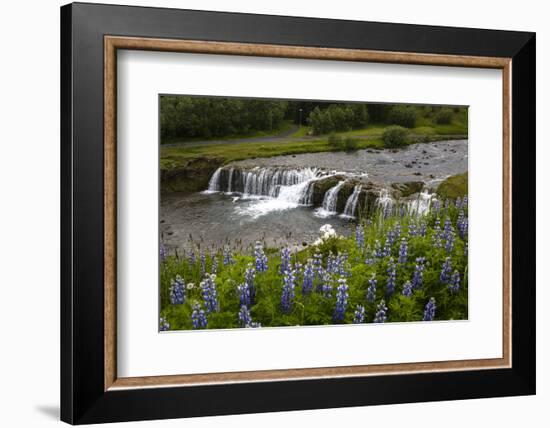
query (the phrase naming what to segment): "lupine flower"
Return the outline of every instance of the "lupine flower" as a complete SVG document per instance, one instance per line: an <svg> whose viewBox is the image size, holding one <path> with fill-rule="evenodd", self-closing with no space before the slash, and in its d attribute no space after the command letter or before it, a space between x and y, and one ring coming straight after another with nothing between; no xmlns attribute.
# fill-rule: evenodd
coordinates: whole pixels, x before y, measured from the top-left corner
<svg viewBox="0 0 550 428"><path fill-rule="evenodd" d="M386 286L386 294L387 296L391 296L394 292L395 287L396 283L396 265L393 258L389 258L388 266L387 270L388 276Z"/></svg>
<svg viewBox="0 0 550 428"><path fill-rule="evenodd" d="M205 329L207 326L207 315L205 312L197 302L193 306L193 310L191 316L192 323L193 327L193 329Z"/></svg>
<svg viewBox="0 0 550 428"><path fill-rule="evenodd" d="M357 224L355 233L356 241L357 248L362 249L363 249L364 245L364 230L362 226L363 225L358 225Z"/></svg>
<svg viewBox="0 0 550 428"><path fill-rule="evenodd" d="M444 262L442 266L442 269L440 275L440 281L445 284L449 283L450 281L450 277L452 270L450 257L447 257Z"/></svg>
<svg viewBox="0 0 550 428"><path fill-rule="evenodd" d="M400 217L404 217L406 213L405 208L403 205L401 205L400 210Z"/></svg>
<svg viewBox="0 0 550 428"><path fill-rule="evenodd" d="M401 263L406 263L407 260L408 246L407 242L405 238L402 238L401 241L399 252L398 262Z"/></svg>
<svg viewBox="0 0 550 428"><path fill-rule="evenodd" d="M377 306L377 310L373 322L376 323L384 323L387 319L386 313L387 309L384 299L383 298Z"/></svg>
<svg viewBox="0 0 550 428"><path fill-rule="evenodd" d="M237 290L239 294L239 301L241 306L251 306L253 302L252 301L251 291L249 286L246 282L237 286Z"/></svg>
<svg viewBox="0 0 550 428"><path fill-rule="evenodd" d="M458 217L457 222L457 228L459 232L460 237L464 240L468 233L468 217L463 214L465 213L461 210Z"/></svg>
<svg viewBox="0 0 550 428"><path fill-rule="evenodd" d="M432 245L436 248L441 248L442 246L442 234L440 226L440 222L439 218L437 218L434 223L432 239Z"/></svg>
<svg viewBox="0 0 550 428"><path fill-rule="evenodd" d="M395 240L395 233L393 229L389 229L386 234L386 239L385 243L390 246L394 244Z"/></svg>
<svg viewBox="0 0 550 428"><path fill-rule="evenodd" d="M375 301L376 295L376 289L377 281L374 273L373 273L370 280L368 281L369 285L367 291L367 293L366 300L372 303Z"/></svg>
<svg viewBox="0 0 550 428"><path fill-rule="evenodd" d="M457 197L455 203L455 207L460 209L461 207L462 209L462 199L459 197Z"/></svg>
<svg viewBox="0 0 550 428"><path fill-rule="evenodd" d="M376 258L380 258L383 257L382 249L381 248L380 241L378 240L376 240L373 252L373 256Z"/></svg>
<svg viewBox="0 0 550 428"><path fill-rule="evenodd" d="M212 260L211 271L212 274L217 274L218 266L218 260L216 256L214 256L216 255L212 256Z"/></svg>
<svg viewBox="0 0 550 428"><path fill-rule="evenodd" d="M462 204L462 208L467 209L468 207L468 196L464 196L463 199Z"/></svg>
<svg viewBox="0 0 550 428"><path fill-rule="evenodd" d="M322 281L320 287L320 291L325 298L329 298L332 297L333 279L331 275L327 272L325 272L323 276Z"/></svg>
<svg viewBox="0 0 550 428"><path fill-rule="evenodd" d="M435 317L436 305L435 299L432 296L427 304L426 304L425 308L423 321L433 321Z"/></svg>
<svg viewBox="0 0 550 428"><path fill-rule="evenodd" d="M446 199L444 203L444 208L447 209L449 208L450 203L448 199Z"/></svg>
<svg viewBox="0 0 550 428"><path fill-rule="evenodd" d="M454 247L454 240L455 235L454 231L451 230L447 235L446 237L445 246L446 252L450 254L453 251Z"/></svg>
<svg viewBox="0 0 550 428"><path fill-rule="evenodd" d="M217 296L217 292L215 282L216 275L212 274L206 274L204 280L200 284L201 291L204 302L205 308L207 314L219 311L219 306Z"/></svg>
<svg viewBox="0 0 550 428"><path fill-rule="evenodd" d="M440 201L436 199L433 202L432 206L433 210L436 214L437 216L439 213L441 208Z"/></svg>
<svg viewBox="0 0 550 428"><path fill-rule="evenodd" d="M403 286L402 294L407 297L409 297L412 295L413 291L413 287L410 281L407 281Z"/></svg>
<svg viewBox="0 0 550 428"><path fill-rule="evenodd" d="M160 258L161 262L163 262L165 261L168 254L166 249L163 243L160 243Z"/></svg>
<svg viewBox="0 0 550 428"><path fill-rule="evenodd" d="M391 255L391 245L389 240L387 239L386 239L384 247L382 254L385 258L386 257Z"/></svg>
<svg viewBox="0 0 550 428"><path fill-rule="evenodd" d="M315 272L314 267L314 263L312 259L308 259L303 272L302 294L306 295L307 294L311 293L313 288L313 284Z"/></svg>
<svg viewBox="0 0 550 428"><path fill-rule="evenodd" d="M320 278L322 278L323 271L322 260L322 255L318 252L314 254L313 259L313 265L314 269L315 277Z"/></svg>
<svg viewBox="0 0 550 428"><path fill-rule="evenodd" d="M250 304L254 303L256 291L255 286L255 273L256 273L252 263L249 263L245 271L245 284L247 285L250 295Z"/></svg>
<svg viewBox="0 0 550 428"><path fill-rule="evenodd" d="M264 252L261 242L257 241L255 245L255 249L254 253L255 257L256 269L257 272L263 272L268 270L268 260Z"/></svg>
<svg viewBox="0 0 550 428"><path fill-rule="evenodd" d="M459 271L455 270L451 277L450 282L448 286L449 291L454 294L458 293L458 292L460 288L460 276Z"/></svg>
<svg viewBox="0 0 550 428"><path fill-rule="evenodd" d="M205 254L201 252L200 255L200 267L201 277L202 275L203 277L206 272L206 258Z"/></svg>
<svg viewBox="0 0 550 428"><path fill-rule="evenodd" d="M196 261L196 259L195 254L193 250L189 250L188 256L188 260L190 265L194 265Z"/></svg>
<svg viewBox="0 0 550 428"><path fill-rule="evenodd" d="M159 320L159 327L160 331L167 331L170 329L170 325L167 321L166 318L161 316Z"/></svg>
<svg viewBox="0 0 550 428"><path fill-rule="evenodd" d="M412 283L412 288L414 289L418 289L422 286L423 282L423 272L425 268L424 261L425 263L425 258L423 257L417 257L416 260L415 270L413 274Z"/></svg>
<svg viewBox="0 0 550 428"><path fill-rule="evenodd" d="M170 288L170 301L172 305L179 305L185 303L185 282L181 276L177 275L175 279L172 282Z"/></svg>
<svg viewBox="0 0 550 428"><path fill-rule="evenodd" d="M295 295L295 276L293 271L285 271L283 278L283 284L284 282L283 289L281 299L281 308L282 312L287 313L291 311Z"/></svg>
<svg viewBox="0 0 550 428"><path fill-rule="evenodd" d="M444 227L443 232L444 230L444 238L447 239L447 237L453 230L452 224L450 218L447 216L444 223Z"/></svg>
<svg viewBox="0 0 550 428"><path fill-rule="evenodd" d="M326 268L327 272L332 273L334 273L334 267L335 269L334 263L335 265L336 261L332 253L330 253L327 257L327 266Z"/></svg>
<svg viewBox="0 0 550 428"><path fill-rule="evenodd" d="M241 308L238 315L241 326L241 327L246 328L255 328L262 327L260 323L253 322L252 319L249 309L245 306L241 306Z"/></svg>
<svg viewBox="0 0 550 428"><path fill-rule="evenodd" d="M283 274L286 272L291 270L291 252L290 248L286 247L285 247L281 249L281 258L280 273Z"/></svg>
<svg viewBox="0 0 550 428"><path fill-rule="evenodd" d="M365 259L365 264L369 265L373 265L375 262L374 257L373 259L373 254L371 251L370 246L369 246L366 251L367 255Z"/></svg>
<svg viewBox="0 0 550 428"><path fill-rule="evenodd" d="M398 221L397 223L395 223L393 231L393 235L395 240L399 239L401 235L401 225Z"/></svg>
<svg viewBox="0 0 550 428"><path fill-rule="evenodd" d="M415 222L411 220L411 221L408 226L408 235L411 237L417 236L418 232L417 226Z"/></svg>
<svg viewBox="0 0 550 428"><path fill-rule="evenodd" d="M226 266L234 263L234 261L231 250L228 246L225 246L223 250L223 265Z"/></svg>
<svg viewBox="0 0 550 428"><path fill-rule="evenodd" d="M353 324L357 324L364 323L365 321L365 308L361 305L357 305L356 309L354 313Z"/></svg>
<svg viewBox="0 0 550 428"><path fill-rule="evenodd" d="M420 224L419 233L420 236L425 237L427 229L427 226L425 221L423 219Z"/></svg>
<svg viewBox="0 0 550 428"><path fill-rule="evenodd" d="M348 254L349 253L345 252L341 254L338 254L337 258L338 260L337 268L335 273L336 273L342 276L350 276L351 274L346 270L348 265Z"/></svg>
<svg viewBox="0 0 550 428"><path fill-rule="evenodd" d="M337 280L336 303L335 309L333 315L333 322L341 322L344 320L345 314L348 304L348 297L349 299L348 290L349 288L344 277Z"/></svg>

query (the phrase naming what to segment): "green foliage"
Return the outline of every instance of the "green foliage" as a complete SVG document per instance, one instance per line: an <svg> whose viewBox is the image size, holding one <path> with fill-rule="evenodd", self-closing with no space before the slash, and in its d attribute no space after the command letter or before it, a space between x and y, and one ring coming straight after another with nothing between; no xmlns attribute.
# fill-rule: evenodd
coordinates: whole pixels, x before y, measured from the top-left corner
<svg viewBox="0 0 550 428"><path fill-rule="evenodd" d="M462 197L468 194L468 173L463 173L465 174L461 174L449 177L441 183L438 187L436 192L441 198L454 200L458 197Z"/></svg>
<svg viewBox="0 0 550 428"><path fill-rule="evenodd" d="M417 117L417 108L413 106L401 105L397 105L392 107L389 113L388 118L388 122L392 124L397 125L408 128L412 128L415 126Z"/></svg>
<svg viewBox="0 0 550 428"><path fill-rule="evenodd" d="M359 224L364 230L365 246L358 246L354 235L333 237L325 240L316 246L311 246L292 253L292 262L304 263L318 252L322 255L324 267L329 255L346 253L348 257L346 281L349 287L349 297L344 322L351 323L356 305L363 305L366 310L366 322L372 322L376 311L376 306L382 298L386 300L388 321L393 322L422 321L425 304L432 296L437 300L436 320L468 319L468 304L467 257L465 253L466 240L456 236L453 250L449 254L444 246L434 246L434 225L437 218L449 218L452 224L456 224L459 211L452 203L438 213L431 212L421 219L408 215L398 215L386 217L380 212L376 212L368 219L361 220ZM301 287L303 276L299 272L297 276L295 298L291 313L281 313L280 304L283 282L279 272L280 258L279 249L265 249L268 257L268 271L257 272L254 283L256 288L256 300L250 309L253 320L265 327L276 326L321 325L332 324L335 305L335 288L330 298L315 290L320 283L319 278L314 279L313 292L303 295ZM161 316L165 317L173 330L192 329L191 319L192 303L203 302L199 286L201 279L200 262L192 263L187 259L173 253L160 265L161 281L160 293L161 303ZM240 308L237 287L244 279L244 273L248 264L254 262L253 249L249 248L234 255L235 264L223 266L221 251L206 256L206 270L211 271L213 259L218 259L218 273L215 280L221 311L208 315L208 329L239 328L238 313ZM406 263L397 263L396 287L393 295L386 296L387 273L389 257L376 258L369 264L365 262L372 254L376 240L383 243L389 231L401 226L401 236L406 236L410 223L418 224L419 220L427 223L427 232L425 236L408 236L408 255ZM440 280L441 267L446 257L450 257L452 268L461 274L461 287L455 295ZM193 284L191 289L186 289L186 302L181 305L171 305L169 301L169 287L175 275L181 275L187 284ZM422 287L408 297L402 294L404 282L412 280L417 257L425 257ZM371 303L366 300L368 281L374 273L377 283L375 301ZM401 240L397 238L391 248L391 255L396 261Z"/></svg>
<svg viewBox="0 0 550 428"><path fill-rule="evenodd" d="M313 133L317 135L325 134L337 131L348 131L355 128L360 128L367 125L369 118L369 114L366 105L362 104L331 104L325 108L315 107L308 117L307 121Z"/></svg>
<svg viewBox="0 0 550 428"><path fill-rule="evenodd" d="M408 130L400 126L396 125L392 125L385 129L382 135L382 139L386 147L393 148L405 146L407 142Z"/></svg>
<svg viewBox="0 0 550 428"><path fill-rule="evenodd" d="M441 108L435 113L434 118L434 122L441 125L446 124L450 124L452 120L453 116L453 112L454 111L449 108Z"/></svg>
<svg viewBox="0 0 550 428"><path fill-rule="evenodd" d="M353 151L359 149L359 140L349 137L344 137L334 134L330 134L328 140L329 146L333 149L337 151Z"/></svg>

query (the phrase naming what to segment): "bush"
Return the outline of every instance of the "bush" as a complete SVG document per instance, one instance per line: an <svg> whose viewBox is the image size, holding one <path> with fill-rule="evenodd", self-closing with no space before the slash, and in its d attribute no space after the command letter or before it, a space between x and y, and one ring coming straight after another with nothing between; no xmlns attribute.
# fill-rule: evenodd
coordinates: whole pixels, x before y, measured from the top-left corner
<svg viewBox="0 0 550 428"><path fill-rule="evenodd" d="M333 134L331 134L328 139L329 146L335 150L350 151L357 150L359 144L358 140L349 137L347 138L343 138L340 136Z"/></svg>
<svg viewBox="0 0 550 428"><path fill-rule="evenodd" d="M389 115L389 122L392 124L401 126L403 127L412 128L416 125L417 112L415 106L410 106L398 105L391 108Z"/></svg>
<svg viewBox="0 0 550 428"><path fill-rule="evenodd" d="M393 125L386 128L382 134L382 138L386 147L401 147L407 144L407 140L408 134L408 130L401 126Z"/></svg>
<svg viewBox="0 0 550 428"><path fill-rule="evenodd" d="M434 120L436 124L450 124L452 120L453 115L453 111L449 108L443 108L439 110L438 110L434 117Z"/></svg>

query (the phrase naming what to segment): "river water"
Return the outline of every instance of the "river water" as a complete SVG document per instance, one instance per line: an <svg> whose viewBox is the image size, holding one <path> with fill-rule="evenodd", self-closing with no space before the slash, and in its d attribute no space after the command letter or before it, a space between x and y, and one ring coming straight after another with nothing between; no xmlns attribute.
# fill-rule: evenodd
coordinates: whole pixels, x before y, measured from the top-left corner
<svg viewBox="0 0 550 428"><path fill-rule="evenodd" d="M294 178L289 182L279 180L276 193L263 182L260 190L258 178L265 170L269 170L273 183L274 170L279 167L304 171L308 168L316 168L326 174L345 173L384 185L397 182L424 181L427 187L433 187L446 177L467 171L468 159L467 139L412 145L402 150L361 150L350 153L338 152L305 154L254 159L236 162L229 166L238 169L257 168L249 173L243 173L241 184L243 189L258 187L255 192L241 193L231 193L231 180L226 188L222 189L212 180L209 188L222 191L206 191L189 195L171 194L161 196L160 223L161 239L170 251L196 248L198 244L205 250L217 249L227 244L234 248L248 248L258 240L263 240L268 247L280 247L284 245L301 246L309 244L319 237L319 228L325 224L331 224L338 234L349 233L353 223L343 215L331 215L327 209L315 209L303 205L303 197L296 197L306 186L305 180L313 179L310 172L304 173L302 181ZM330 208L330 201L326 201L326 208ZM245 185L247 174L249 179Z"/></svg>

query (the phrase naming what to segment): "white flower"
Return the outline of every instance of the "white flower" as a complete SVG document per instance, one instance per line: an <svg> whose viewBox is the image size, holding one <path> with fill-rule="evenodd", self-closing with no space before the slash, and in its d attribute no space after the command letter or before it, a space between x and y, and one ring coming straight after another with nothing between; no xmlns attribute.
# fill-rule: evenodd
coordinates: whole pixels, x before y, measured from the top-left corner
<svg viewBox="0 0 550 428"><path fill-rule="evenodd" d="M190 290L194 288L195 284L193 283L188 283L187 285L187 289Z"/></svg>
<svg viewBox="0 0 550 428"><path fill-rule="evenodd" d="M322 243L324 241L332 237L336 237L338 236L336 232L333 227L329 224L326 224L320 227L321 237L314 242L313 245L318 245Z"/></svg>

